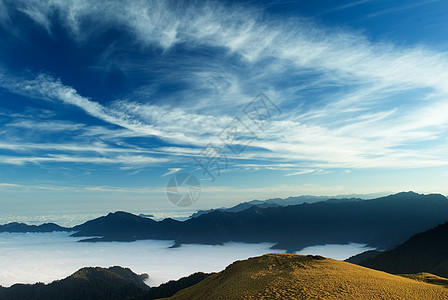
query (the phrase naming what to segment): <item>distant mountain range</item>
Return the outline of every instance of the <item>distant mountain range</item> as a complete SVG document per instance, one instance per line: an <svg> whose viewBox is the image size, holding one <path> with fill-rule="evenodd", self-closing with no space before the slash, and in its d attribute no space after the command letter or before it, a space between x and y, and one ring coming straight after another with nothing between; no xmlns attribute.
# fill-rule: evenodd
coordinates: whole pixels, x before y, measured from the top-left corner
<svg viewBox="0 0 448 300"><path fill-rule="evenodd" d="M13 222L4 225L0 225L0 232L43 232L64 231L68 231L72 230L70 228L62 227L56 224L52 223L47 223L39 225L28 225L24 223Z"/></svg>
<svg viewBox="0 0 448 300"><path fill-rule="evenodd" d="M279 198L275 198L264 200L254 200L246 202L241 203L229 208L223 208L204 210L200 210L190 216L194 218L208 213L217 211L228 212L239 212L255 206L259 208L265 208L283 206L296 205L306 203L313 203L328 200L332 197L322 196L299 196L297 197Z"/></svg>
<svg viewBox="0 0 448 300"><path fill-rule="evenodd" d="M229 208L223 208L204 210L200 210L190 216L194 218L204 214L216 211L229 212L239 212L255 206L259 208L265 208L283 206L297 205L305 203L309 204L319 202L326 201L335 203L340 202L360 201L367 198L369 199L376 197L372 196L377 194L349 194L351 195L327 196L315 196L307 195L294 197L282 198L275 198L264 200L255 200L244 202Z"/></svg>
<svg viewBox="0 0 448 300"><path fill-rule="evenodd" d="M431 229L415 235L402 244L391 250L372 255L368 255L365 259L357 259L356 263L371 268L396 274L401 273L413 273L426 272L445 277L448 277L448 222ZM363 255L361 253L358 258Z"/></svg>
<svg viewBox="0 0 448 300"><path fill-rule="evenodd" d="M111 213L106 216L89 221L71 228L60 227L54 224L45 224L38 226L29 226L17 223L12 223L0 226L0 231L20 232L27 231L76 231L72 236L85 237L84 242L114 241L132 241L142 239L152 239L175 240L174 247L189 243L210 244L221 244L227 242L269 242L274 243L273 249L283 249L291 252L303 249L308 246L327 244L364 243L380 249L389 249L404 242L413 234L427 230L448 220L448 198L438 194L423 195L410 192L396 194L369 200L347 199L327 200L309 204L305 203L297 205L268 207L264 208L253 206L241 211L231 212L217 210L181 222L169 218L161 221L156 221L124 212Z"/></svg>
<svg viewBox="0 0 448 300"><path fill-rule="evenodd" d="M182 222L168 219L159 222L122 212L110 214L74 227L74 236L87 237L84 241L131 241L141 239L158 239L175 240L175 246L188 243L211 244L220 244L231 241L238 242L270 242L275 243L274 249L284 249L290 252L303 249L308 246L327 244L343 244L353 242L363 243L386 250L403 242L414 234L428 229L446 221L448 217L448 199L441 195L421 195L410 192L369 200L332 203L327 201L310 204L262 208L254 207L238 212L215 211Z"/></svg>
<svg viewBox="0 0 448 300"><path fill-rule="evenodd" d="M197 283L211 275L199 272L175 281L171 281L156 287L148 287L143 281L148 278L147 274L138 275L134 273L129 269L116 266L108 268L92 267L83 268L68 277L61 280L57 280L49 284L38 283L34 284L16 284L8 288L0 287L0 299L5 300L27 300L31 299L38 300L58 299L71 300L101 300L144 299L148 300L169 297L181 290Z"/></svg>

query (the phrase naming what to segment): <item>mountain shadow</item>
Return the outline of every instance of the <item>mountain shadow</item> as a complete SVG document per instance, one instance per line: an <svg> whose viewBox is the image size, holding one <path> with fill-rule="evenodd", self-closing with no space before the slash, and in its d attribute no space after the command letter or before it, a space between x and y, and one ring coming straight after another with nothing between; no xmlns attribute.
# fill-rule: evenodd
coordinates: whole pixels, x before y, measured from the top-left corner
<svg viewBox="0 0 448 300"><path fill-rule="evenodd" d="M371 268L396 274L403 273L413 273L426 272L448 278L448 222L431 229L417 234L413 236L408 240L394 249L383 252L359 262L358 264Z"/></svg>
<svg viewBox="0 0 448 300"><path fill-rule="evenodd" d="M179 291L196 284L211 275L199 272L177 280L170 281L157 287L149 287L143 282L148 278L148 274L135 274L128 268L124 268L117 266L108 268L92 267L83 268L68 277L61 280L57 280L49 284L38 283L34 284L15 284L8 288L0 287L0 299L5 300L27 300L31 299L38 300L58 299L77 300L99 300L144 299L149 300L172 296Z"/></svg>
<svg viewBox="0 0 448 300"><path fill-rule="evenodd" d="M31 284L15 284L8 288L0 287L0 299L22 300L35 299L62 299L73 300L84 299L89 300L100 299L125 299L130 296L137 296L149 288L143 281L149 276L146 274L138 275L132 272L130 269L118 267L105 268L95 267L90 267L81 269L64 279L55 281L47 285L42 283Z"/></svg>

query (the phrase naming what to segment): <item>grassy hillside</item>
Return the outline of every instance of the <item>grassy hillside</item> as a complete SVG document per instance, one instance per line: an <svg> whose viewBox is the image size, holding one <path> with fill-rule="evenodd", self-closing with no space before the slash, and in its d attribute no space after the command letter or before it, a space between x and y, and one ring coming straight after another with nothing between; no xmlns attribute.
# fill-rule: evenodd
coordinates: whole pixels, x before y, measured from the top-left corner
<svg viewBox="0 0 448 300"><path fill-rule="evenodd" d="M269 254L263 256L235 262L221 272L211 276L197 284L179 292L169 299L273 299L448 299L448 288L412 279L386 273L343 262L316 256L309 256L282 254Z"/></svg>

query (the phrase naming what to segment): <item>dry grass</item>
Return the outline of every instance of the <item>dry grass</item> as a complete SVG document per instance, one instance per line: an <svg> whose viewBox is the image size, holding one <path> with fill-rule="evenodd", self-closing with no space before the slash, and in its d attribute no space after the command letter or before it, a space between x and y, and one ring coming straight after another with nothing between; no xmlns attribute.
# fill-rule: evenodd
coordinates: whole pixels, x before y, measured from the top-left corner
<svg viewBox="0 0 448 300"><path fill-rule="evenodd" d="M215 300L224 299L338 299L448 299L448 288L428 283L420 277L412 279L394 275L335 260L301 255L275 254L269 254L263 256L235 262L222 271L189 288L182 290L169 299L211 299Z"/></svg>
<svg viewBox="0 0 448 300"><path fill-rule="evenodd" d="M441 277L428 273L419 273L415 274L400 274L400 276L407 278L413 279L418 281L425 282L432 284L444 286L446 288L448 288L448 279Z"/></svg>

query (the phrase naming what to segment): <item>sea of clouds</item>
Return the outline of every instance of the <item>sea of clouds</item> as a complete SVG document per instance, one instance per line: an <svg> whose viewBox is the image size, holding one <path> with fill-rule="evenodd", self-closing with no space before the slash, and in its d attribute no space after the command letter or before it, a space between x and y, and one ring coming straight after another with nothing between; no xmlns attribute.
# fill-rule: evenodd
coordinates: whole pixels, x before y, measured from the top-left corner
<svg viewBox="0 0 448 300"><path fill-rule="evenodd" d="M54 232L52 233L0 233L0 257L2 257L2 267L0 271L0 285L9 286L15 283L30 283L41 282L48 283L54 280L63 278L86 266L96 266L107 267L117 265L130 268L137 273L147 273L150 277L146 283L151 286L157 286L164 282L182 277L199 271L206 272L216 272L222 270L234 261L273 252L283 252L269 248L274 244L268 243L249 244L243 243L227 243L223 245L183 245L178 248L168 248L174 243L171 241L145 240L127 243L120 242L78 243L79 238L70 237L67 232ZM350 244L346 245L327 245L304 248L299 254L317 254L338 259L344 259L350 256L370 249L361 244Z"/></svg>

